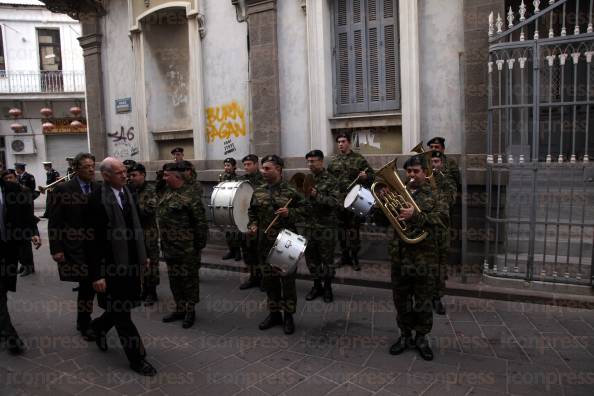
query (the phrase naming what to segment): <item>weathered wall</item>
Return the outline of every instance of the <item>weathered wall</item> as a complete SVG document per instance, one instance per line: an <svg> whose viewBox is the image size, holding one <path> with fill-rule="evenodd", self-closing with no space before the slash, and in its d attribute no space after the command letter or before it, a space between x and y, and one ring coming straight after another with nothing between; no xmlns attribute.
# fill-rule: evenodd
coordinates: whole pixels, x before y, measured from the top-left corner
<svg viewBox="0 0 594 396"><path fill-rule="evenodd" d="M459 53L464 50L463 0L447 0L447 8L442 0L424 0L419 2L419 29L421 88L421 137L424 142L435 136L443 136L446 140L447 151L453 153L460 153L462 135L460 106L460 91L461 87ZM408 148L404 147L405 153Z"/></svg>

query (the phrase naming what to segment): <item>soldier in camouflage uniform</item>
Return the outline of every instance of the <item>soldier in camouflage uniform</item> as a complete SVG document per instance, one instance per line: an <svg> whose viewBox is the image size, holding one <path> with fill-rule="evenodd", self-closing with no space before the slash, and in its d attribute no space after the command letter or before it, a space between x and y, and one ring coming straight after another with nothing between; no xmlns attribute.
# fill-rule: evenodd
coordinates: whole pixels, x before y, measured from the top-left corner
<svg viewBox="0 0 594 396"><path fill-rule="evenodd" d="M401 354L405 349L415 346L424 360L433 360L433 355L426 336L431 331L433 322L432 301L438 276L438 259L436 251L436 230L445 228L444 222L448 222L447 206L434 196L430 184L426 182L426 165L425 158L421 156L413 156L404 165L409 181L407 187L421 212L416 214L413 208L401 208L399 219L406 222L410 229L410 235L418 235L424 231L428 231L428 236L421 242L414 244L405 243L396 235L395 239L390 243L390 253L392 261L391 276L394 302L397 312L397 323L402 335L391 347L389 352L394 355ZM416 334L413 340L413 330Z"/></svg>
<svg viewBox="0 0 594 396"><path fill-rule="evenodd" d="M128 171L128 176L130 184L134 187L134 195L137 203L140 222L143 229L146 252L150 262L149 267L144 270L142 286L142 298L146 306L152 306L158 298L156 288L159 283L159 249L158 242L159 238L156 218L157 206L157 195L155 189L155 185L146 181L146 170L143 164L134 164Z"/></svg>
<svg viewBox="0 0 594 396"><path fill-rule="evenodd" d="M262 173L265 183L255 189L248 212L249 216L249 235L258 237L258 246L259 262L263 277L263 284L267 291L269 314L265 320L259 324L259 329L265 330L278 325L283 325L284 334L292 334L294 330L293 314L295 313L297 300L295 276L280 277L266 261L268 254L281 230L286 229L295 232L296 228L295 224L301 218L304 200L294 187L282 179L282 169L284 165L282 159L275 155L269 155L262 159ZM277 214L279 219L266 235L265 231ZM284 318L280 312L284 310ZM290 199L290 204L285 208Z"/></svg>
<svg viewBox="0 0 594 396"><path fill-rule="evenodd" d="M242 248L244 261L249 271L249 279L239 285L240 290L245 290L254 287L260 287L261 291L265 291L262 285L262 275L258 263L258 247L257 238L246 235L242 235ZM249 154L242 159L242 163L245 171L245 174L239 177L238 180L243 181L248 181L254 190L259 186L263 184L264 180L259 170L258 157L253 154Z"/></svg>
<svg viewBox="0 0 594 396"><path fill-rule="evenodd" d="M457 189L460 184L460 171L458 165L454 159L448 158L445 154L445 139L441 137L435 137L428 141L427 145L431 150L440 152L444 155L443 159L444 167L444 171L446 171L456 188Z"/></svg>
<svg viewBox="0 0 594 396"><path fill-rule="evenodd" d="M189 328L195 323L195 304L199 302L199 275L201 251L206 245L208 230L208 224L200 195L195 194L195 188L192 184L188 184L183 174L186 170L182 163L170 163L165 167L164 178L167 186L159 201L157 213L161 242L161 246L168 270L170 285L176 305L175 311L163 318L164 322L183 320L183 328Z"/></svg>
<svg viewBox="0 0 594 396"><path fill-rule="evenodd" d="M241 244L242 236L241 232L234 230L234 231L225 231L225 237L229 250L222 258L222 260L228 260L234 258L236 262L241 260ZM219 176L219 182L233 181L237 181L238 177L236 173L236 160L233 158L226 158L224 161L224 173Z"/></svg>
<svg viewBox="0 0 594 396"><path fill-rule="evenodd" d="M336 139L338 145L339 153L333 158L328 167L328 172L338 179L339 185L340 199L343 201L348 192L347 189L356 178L358 183L370 188L374 175L373 170L363 156L351 150L351 138L346 134L339 134ZM353 269L357 271L360 270L358 258L358 253L360 249L360 230L361 220L351 212L342 208L338 213L338 221L339 239L342 252L342 257L341 261L342 265L352 265Z"/></svg>
<svg viewBox="0 0 594 396"><path fill-rule="evenodd" d="M445 229L439 228L436 233L436 238L438 253L439 275L439 279L433 301L433 307L436 313L440 315L445 315L445 307L440 299L444 296L445 290L445 282L447 278L447 270L450 245L450 235L449 230L451 222L447 221ZM447 206L449 215L455 202L457 193L457 188L452 178L448 175L448 171L445 170L443 161L446 157L439 151L432 151L432 158L433 175L435 182L435 193L439 200Z"/></svg>
<svg viewBox="0 0 594 396"><path fill-rule="evenodd" d="M304 235L308 241L305 257L308 268L314 280L314 285L306 297L307 302L313 300L319 296L323 296L324 302L329 303L333 301L333 295L331 286L335 271L334 256L337 230L336 213L340 207L338 187L338 180L324 168L324 153L319 150L311 150L305 157L314 179L315 184L306 199L308 204L308 220Z"/></svg>

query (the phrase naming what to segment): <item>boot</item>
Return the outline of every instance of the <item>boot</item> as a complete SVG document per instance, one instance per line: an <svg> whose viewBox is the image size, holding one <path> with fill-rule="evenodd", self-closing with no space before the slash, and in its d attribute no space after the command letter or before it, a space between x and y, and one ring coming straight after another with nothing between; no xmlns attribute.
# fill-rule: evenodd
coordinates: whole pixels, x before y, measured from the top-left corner
<svg viewBox="0 0 594 396"><path fill-rule="evenodd" d="M429 343L427 339L424 335L417 335L415 339L415 345L420 355L424 360L429 361L433 360L433 353L429 345Z"/></svg>
<svg viewBox="0 0 594 396"><path fill-rule="evenodd" d="M256 277L250 276L250 278L246 281L240 284L239 288L240 290L244 290L249 289L255 287L259 287L260 285L260 279L259 279Z"/></svg>
<svg viewBox="0 0 594 396"><path fill-rule="evenodd" d="M411 347L414 343L412 337L412 333L403 333L398 339L391 347L389 351L390 354L394 355L398 355L402 353L407 349Z"/></svg>
<svg viewBox="0 0 594 396"><path fill-rule="evenodd" d="M271 312L266 318L266 319L259 324L259 329L262 330L266 330L271 328L275 326L282 325L283 323L283 318L281 313L279 312Z"/></svg>
<svg viewBox="0 0 594 396"><path fill-rule="evenodd" d="M176 311L172 313L163 317L162 321L165 323L166 323L183 320L185 318L185 314L184 312Z"/></svg>
<svg viewBox="0 0 594 396"><path fill-rule="evenodd" d="M187 329L193 326L195 322L195 312L194 307L192 307L186 312L182 323L182 328Z"/></svg>
<svg viewBox="0 0 594 396"><path fill-rule="evenodd" d="M28 266L26 266L21 273L20 276L23 277L33 274L35 272L33 268Z"/></svg>
<svg viewBox="0 0 594 396"><path fill-rule="evenodd" d="M446 310L444 305L442 302L440 297L434 297L432 301L433 309L438 315L444 315L446 314Z"/></svg>
<svg viewBox="0 0 594 396"><path fill-rule="evenodd" d="M144 305L147 306L152 306L157 300L157 295L156 290L154 287L152 288L146 292L144 299Z"/></svg>
<svg viewBox="0 0 594 396"><path fill-rule="evenodd" d="M222 258L222 260L227 260L231 259L235 257L235 253L231 250L229 250Z"/></svg>
<svg viewBox="0 0 594 396"><path fill-rule="evenodd" d="M326 279L324 283L323 295L323 299L325 303L329 303L333 302L333 293L331 285L331 279Z"/></svg>
<svg viewBox="0 0 594 396"><path fill-rule="evenodd" d="M234 254L234 260L237 261L241 261L242 259L241 249L240 248L236 248Z"/></svg>
<svg viewBox="0 0 594 396"><path fill-rule="evenodd" d="M360 271L361 268L359 263L358 254L357 252L353 251L352 254L352 267L354 271Z"/></svg>
<svg viewBox="0 0 594 396"><path fill-rule="evenodd" d="M306 301L311 301L318 297L319 296L323 296L324 292L321 281L319 280L314 280L314 284L311 290L310 291L306 296Z"/></svg>
<svg viewBox="0 0 594 396"><path fill-rule="evenodd" d="M288 335L289 335L294 333L295 329L295 327L292 314L287 312L284 313L283 332Z"/></svg>

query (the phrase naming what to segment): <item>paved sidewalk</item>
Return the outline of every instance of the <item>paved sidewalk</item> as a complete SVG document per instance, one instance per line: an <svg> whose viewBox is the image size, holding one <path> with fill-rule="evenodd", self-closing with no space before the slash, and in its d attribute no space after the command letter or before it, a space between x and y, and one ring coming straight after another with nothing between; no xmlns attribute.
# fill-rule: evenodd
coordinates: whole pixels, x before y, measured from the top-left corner
<svg viewBox="0 0 594 396"><path fill-rule="evenodd" d="M303 301L311 282L298 280L298 309L296 334L286 337L278 327L262 333L256 326L266 315L264 294L257 290L241 291L237 289L243 274L202 268L201 301L197 309L198 320L192 329L184 330L179 323L163 324L160 318L171 308L172 300L165 273L159 288L160 304L147 309L143 307L135 311L134 319L145 340L149 359L160 370L156 378L141 377L130 371L114 330L109 335L110 350L105 353L80 338L74 329L75 311L72 284L58 282L56 270L45 245L36 255L37 274L20 280L18 293L10 295L10 307L15 325L30 348L23 357L13 357L0 349L0 395L205 395L383 395L560 395L594 395L594 311L482 299L447 297L447 317L437 317L431 339L436 357L433 362L422 361L414 350L397 357L388 354L388 349L398 336L390 290L336 285L334 304Z"/></svg>

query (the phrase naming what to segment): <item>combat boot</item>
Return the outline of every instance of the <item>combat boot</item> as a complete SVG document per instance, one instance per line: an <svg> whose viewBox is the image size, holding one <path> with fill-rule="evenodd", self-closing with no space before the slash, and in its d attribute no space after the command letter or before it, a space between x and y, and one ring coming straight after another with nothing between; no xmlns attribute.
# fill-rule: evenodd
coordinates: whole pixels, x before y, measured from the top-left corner
<svg viewBox="0 0 594 396"><path fill-rule="evenodd" d="M284 315L283 330L285 334L289 335L294 333L295 329L295 327L292 314L285 311Z"/></svg>
<svg viewBox="0 0 594 396"><path fill-rule="evenodd" d="M320 280L314 280L314 284L311 290L310 291L306 296L306 301L311 301L318 297L323 295L324 291Z"/></svg>
<svg viewBox="0 0 594 396"><path fill-rule="evenodd" d="M413 345L412 333L403 333L391 347L389 351L390 354L394 355L398 355L402 353Z"/></svg>
<svg viewBox="0 0 594 396"><path fill-rule="evenodd" d="M266 318L266 319L259 324L259 329L262 330L266 330L279 325L283 325L283 318L281 312L271 312Z"/></svg>
<svg viewBox="0 0 594 396"><path fill-rule="evenodd" d="M192 308L188 310L185 314L182 324L182 327L185 329L189 328L193 326L195 322L195 312L193 306Z"/></svg>
<svg viewBox="0 0 594 396"><path fill-rule="evenodd" d="M325 303L329 303L333 302L333 298L332 283L331 279L326 279L324 283L323 298Z"/></svg>
<svg viewBox="0 0 594 396"><path fill-rule="evenodd" d="M434 355L429 345L429 341L427 339L424 335L417 335L415 339L415 345L420 355L424 360L429 361L433 360Z"/></svg>

